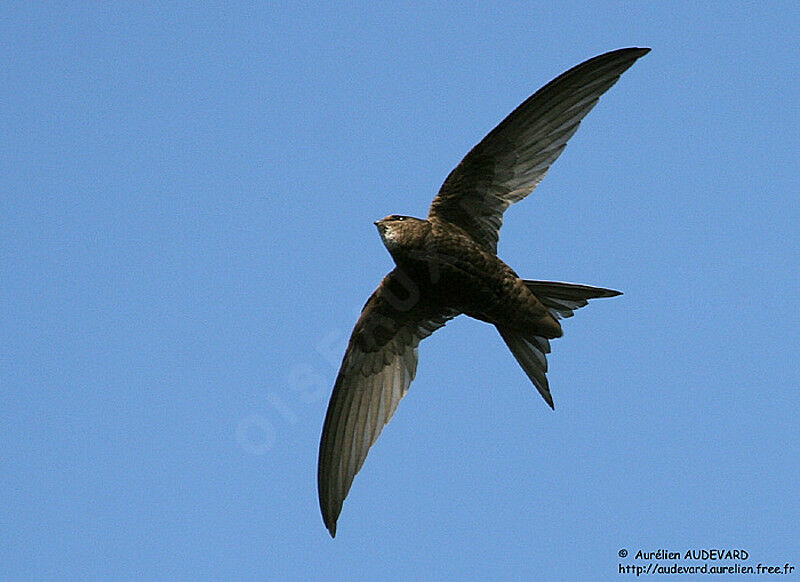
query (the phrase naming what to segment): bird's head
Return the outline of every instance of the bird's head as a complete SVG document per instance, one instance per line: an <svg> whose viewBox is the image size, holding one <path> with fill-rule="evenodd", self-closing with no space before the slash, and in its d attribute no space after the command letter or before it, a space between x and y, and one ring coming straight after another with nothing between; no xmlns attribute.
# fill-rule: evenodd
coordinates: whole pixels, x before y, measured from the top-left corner
<svg viewBox="0 0 800 582"><path fill-rule="evenodd" d="M382 240L387 249L391 251L404 247L412 246L419 243L421 238L425 234L426 230L427 221L412 217L399 215L390 215L375 222Z"/></svg>

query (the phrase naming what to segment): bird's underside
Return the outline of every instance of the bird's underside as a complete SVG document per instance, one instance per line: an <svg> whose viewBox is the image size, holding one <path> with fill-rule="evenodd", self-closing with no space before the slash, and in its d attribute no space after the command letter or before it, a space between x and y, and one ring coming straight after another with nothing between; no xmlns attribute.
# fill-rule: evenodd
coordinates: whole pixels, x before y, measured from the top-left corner
<svg viewBox="0 0 800 582"><path fill-rule="evenodd" d="M532 192L600 96L616 82L621 74L650 49L630 48L606 53L582 63L553 80L524 102L472 149L448 177L432 202L427 220L392 215L376 222L382 239L396 264L366 303L352 333L328 406L320 444L318 474L319 499L324 522L333 537L342 504L370 449L408 389L416 371L418 343L455 316L464 314L493 324L532 383L550 406L554 407L546 376L549 340L563 335L559 319L569 317L591 299L619 295L617 291L569 283L523 280L495 254L504 210Z"/></svg>

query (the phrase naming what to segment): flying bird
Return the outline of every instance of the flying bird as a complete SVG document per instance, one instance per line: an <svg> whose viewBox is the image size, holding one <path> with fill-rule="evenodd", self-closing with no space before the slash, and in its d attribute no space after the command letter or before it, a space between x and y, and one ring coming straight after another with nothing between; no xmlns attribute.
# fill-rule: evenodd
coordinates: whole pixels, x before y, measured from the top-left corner
<svg viewBox="0 0 800 582"><path fill-rule="evenodd" d="M322 432L318 463L318 493L323 520L331 535L335 537L337 521L345 498L370 449L396 409L416 374L418 343L461 313L494 325L527 376L552 409L553 401L546 376L549 340L563 336L559 319L569 317L590 299L617 296L619 291L576 284L522 279L495 254L505 209L531 194L599 98L639 58L651 50L647 48L623 48L589 59L555 78L522 103L469 152L445 180L431 205L426 219L392 214L374 223L395 264L367 301L353 331L332 392Z"/></svg>

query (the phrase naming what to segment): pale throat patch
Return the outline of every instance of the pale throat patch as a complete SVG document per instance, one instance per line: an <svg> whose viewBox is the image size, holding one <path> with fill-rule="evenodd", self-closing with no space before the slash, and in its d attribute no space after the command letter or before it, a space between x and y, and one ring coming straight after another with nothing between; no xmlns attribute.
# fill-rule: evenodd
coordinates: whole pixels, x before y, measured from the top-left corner
<svg viewBox="0 0 800 582"><path fill-rule="evenodd" d="M384 244L388 247L397 247L400 243L397 231L391 228L386 228L381 234Z"/></svg>

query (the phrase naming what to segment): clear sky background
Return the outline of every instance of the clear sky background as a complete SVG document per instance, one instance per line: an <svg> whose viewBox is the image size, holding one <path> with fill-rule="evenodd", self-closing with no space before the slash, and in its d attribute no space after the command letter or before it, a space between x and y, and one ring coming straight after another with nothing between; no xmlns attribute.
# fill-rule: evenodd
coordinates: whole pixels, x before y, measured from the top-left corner
<svg viewBox="0 0 800 582"><path fill-rule="evenodd" d="M136 3L54 9L51 3L4 4L0 26L0 270L0 579L147 580L618 579L619 549L745 548L752 564L800 564L800 276L798 178L800 10L795 2L703 3L494 3L359 5ZM354 482L333 541L323 526L316 499L316 450L330 391L358 310L392 263L371 222L392 212L423 216L443 179L473 145L528 95L566 69L592 56L623 46L653 47L601 100L533 195L507 212L498 254L524 277L573 281L621 289L623 297L597 301L565 322L565 336L553 343L549 377L557 410L548 409L491 326L461 317L421 344L418 376Z"/></svg>

